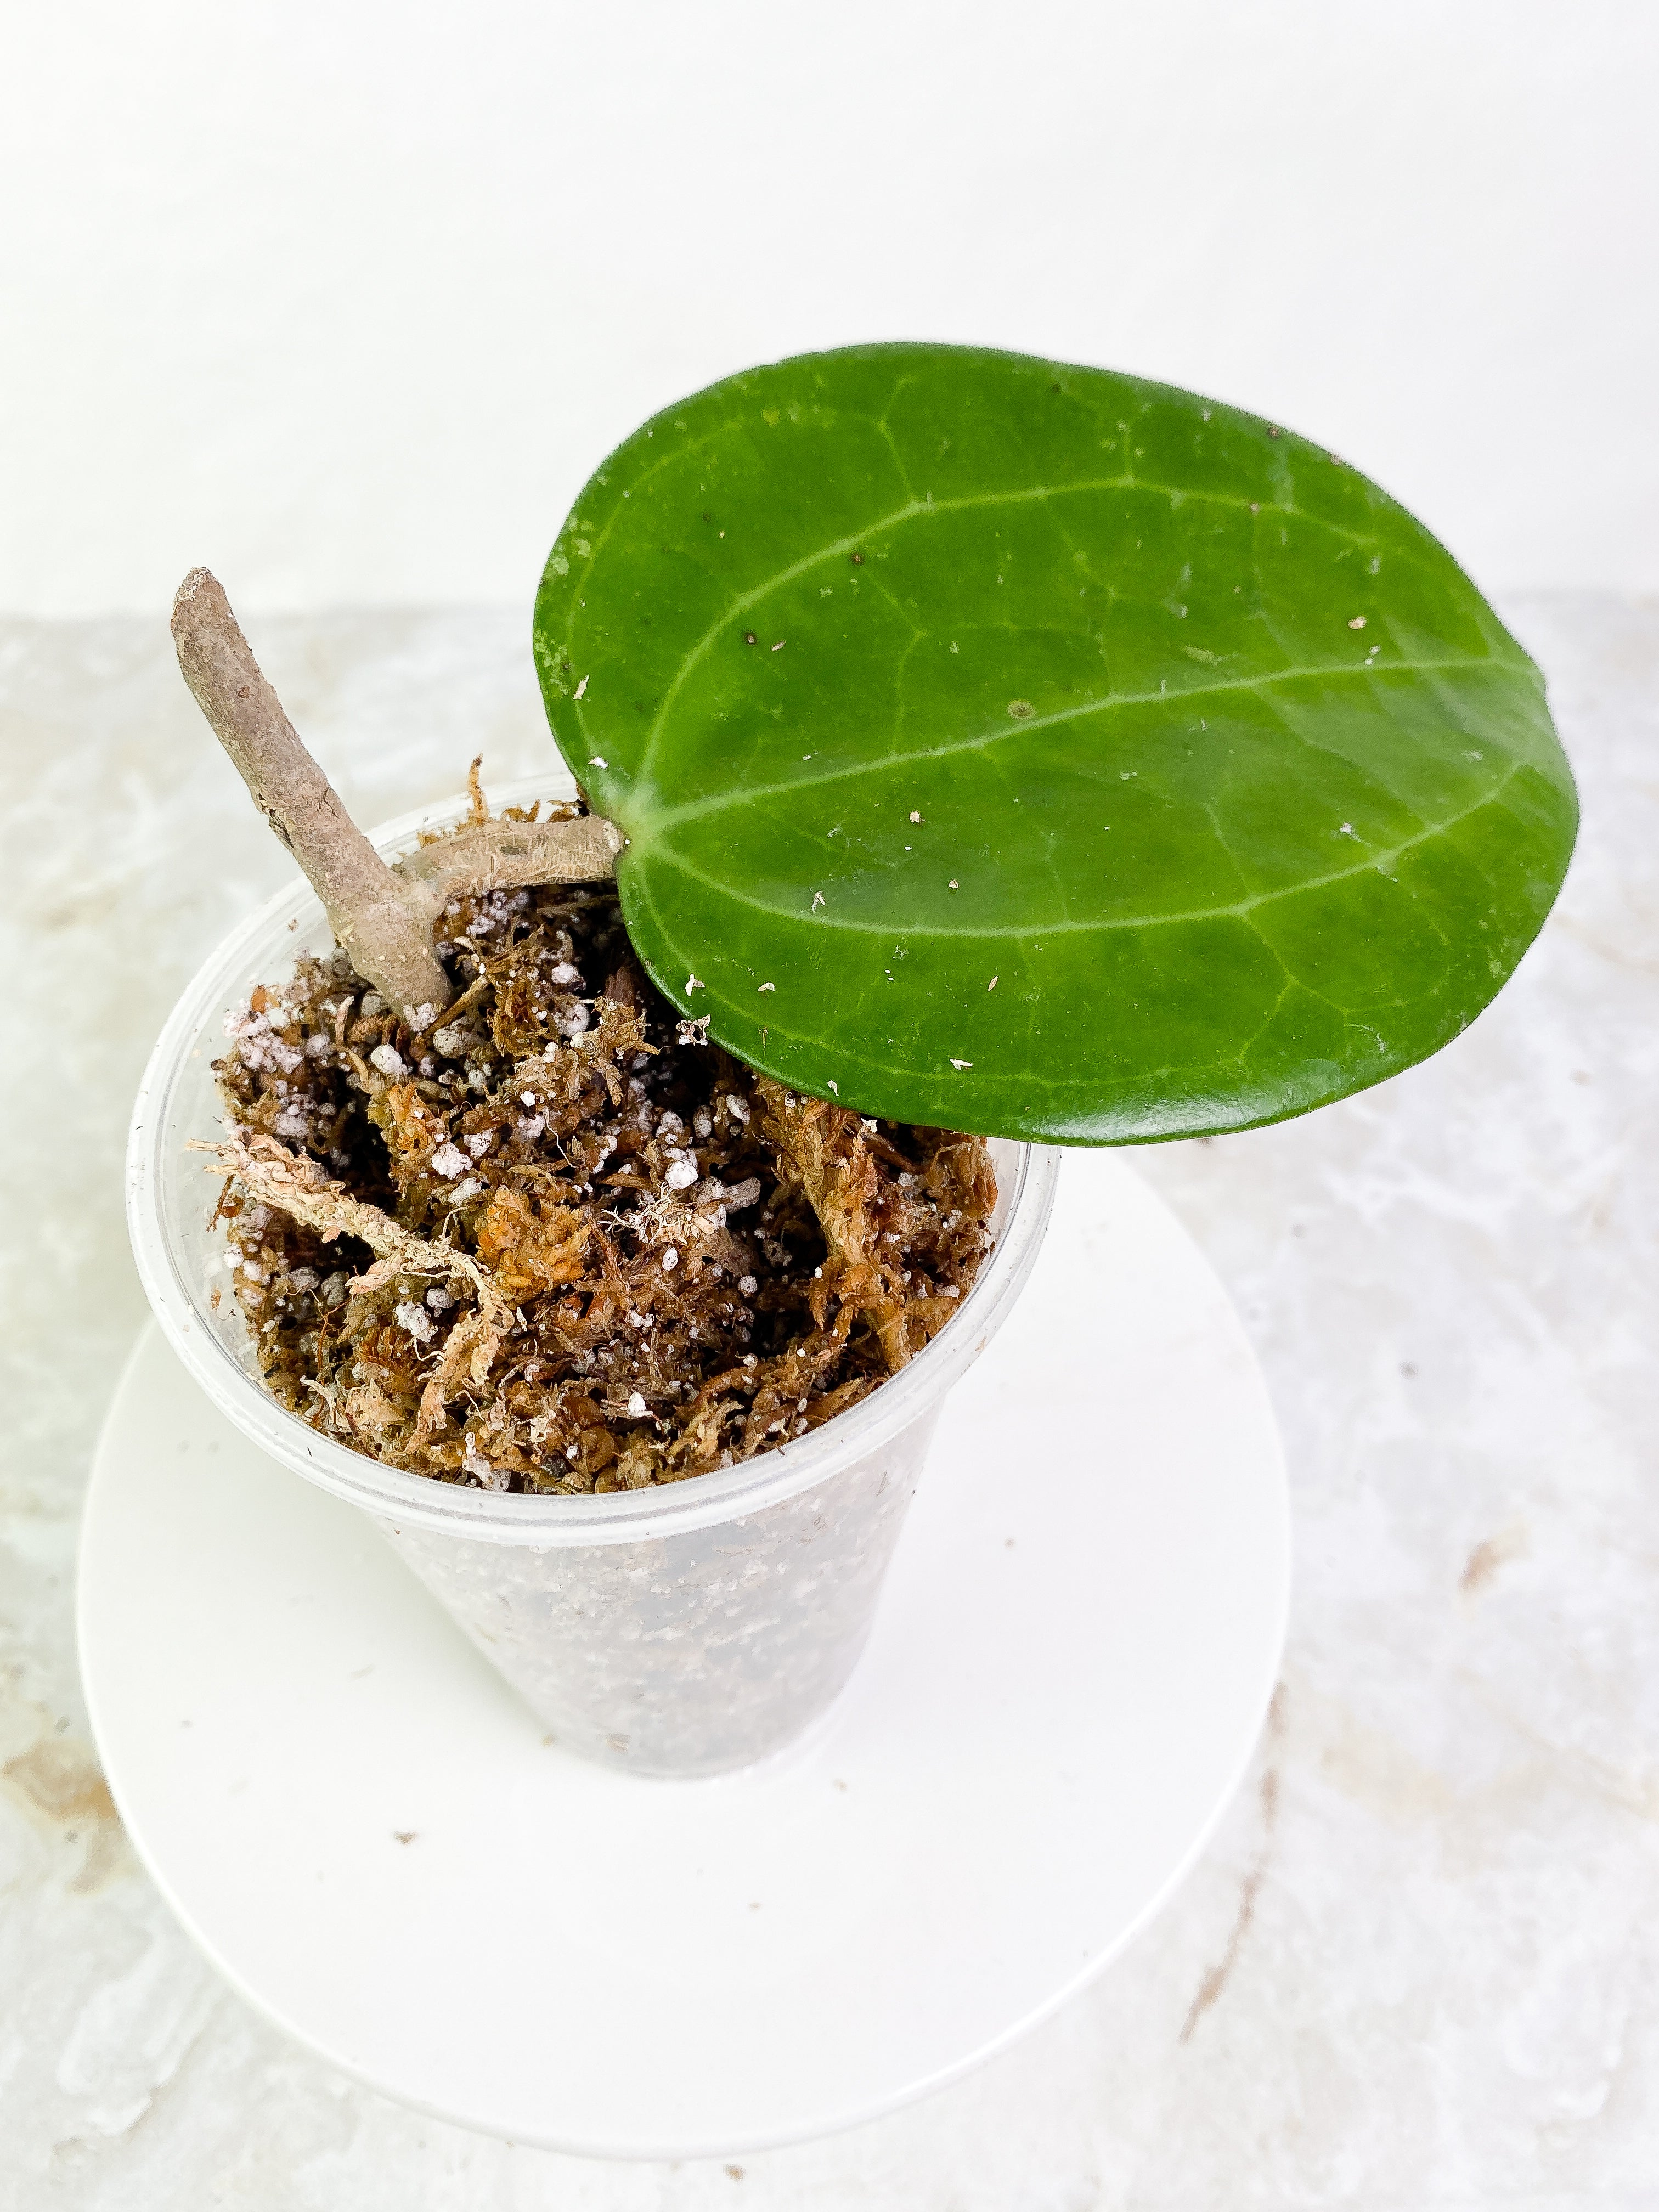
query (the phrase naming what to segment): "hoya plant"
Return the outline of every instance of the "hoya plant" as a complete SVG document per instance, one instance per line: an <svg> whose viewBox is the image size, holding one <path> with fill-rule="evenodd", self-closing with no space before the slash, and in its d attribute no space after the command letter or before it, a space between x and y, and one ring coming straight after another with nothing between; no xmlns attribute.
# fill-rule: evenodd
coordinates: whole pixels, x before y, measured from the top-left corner
<svg viewBox="0 0 1659 2212"><path fill-rule="evenodd" d="M868 1115L1011 1138L1116 1145L1239 1129L1305 1112L1397 1073L1456 1036L1509 977L1559 890L1576 833L1576 794L1535 668L1446 550L1395 501L1332 452L1241 410L1130 376L976 349L891 343L810 355L727 379L644 424L595 471L556 539L535 603L534 655L553 734L591 809L570 823L483 823L394 873L375 858L289 730L210 578L191 580L174 621L187 677L261 802L312 874L358 968L410 1014L443 1007L453 988L432 950L433 916L458 886L614 876L628 935L646 971L689 1023L758 1072Z"/></svg>
<svg viewBox="0 0 1659 2212"><path fill-rule="evenodd" d="M289 723L210 575L188 578L173 617L184 672L254 794L323 896L339 945L234 1011L220 1079L228 1140L209 1145L264 1379L295 1413L356 1449L442 1480L560 1492L675 1481L776 1447L849 1410L948 1322L988 1253L997 1188L988 1138L1122 1144L1243 1128L1306 1111L1397 1073L1455 1036L1497 993L1541 923L1568 863L1576 801L1537 672L1445 551L1394 501L1332 454L1239 411L1126 377L975 349L884 345L805 357L729 380L647 422L598 470L558 537L536 599L533 650L554 734L586 802L492 818L475 777L471 820L390 866L358 830Z"/></svg>

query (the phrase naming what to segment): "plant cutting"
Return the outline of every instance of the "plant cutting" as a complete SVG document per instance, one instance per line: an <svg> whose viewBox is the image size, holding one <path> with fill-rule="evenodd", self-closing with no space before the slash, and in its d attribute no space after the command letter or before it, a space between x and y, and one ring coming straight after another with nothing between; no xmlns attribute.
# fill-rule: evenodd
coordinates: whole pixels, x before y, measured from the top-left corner
<svg viewBox="0 0 1659 2212"><path fill-rule="evenodd" d="M1386 495L1327 450L1235 409L1133 378L977 349L900 344L814 355L729 379L647 422L596 471L557 537L535 603L533 653L551 726L580 801L491 817L476 785L467 820L388 864L358 832L289 726L211 577L186 580L173 618L184 673L254 794L323 898L337 945L252 994L222 1069L232 1128L218 1143L238 1284L268 1386L322 1432L404 1469L486 1490L608 1491L709 1475L830 1426L884 1390L962 1304L989 1249L995 1182L985 1143L1129 1144L1243 1129L1310 1110L1399 1073L1455 1037L1501 988L1544 919L1571 855L1577 803L1536 670L1443 547Z"/></svg>

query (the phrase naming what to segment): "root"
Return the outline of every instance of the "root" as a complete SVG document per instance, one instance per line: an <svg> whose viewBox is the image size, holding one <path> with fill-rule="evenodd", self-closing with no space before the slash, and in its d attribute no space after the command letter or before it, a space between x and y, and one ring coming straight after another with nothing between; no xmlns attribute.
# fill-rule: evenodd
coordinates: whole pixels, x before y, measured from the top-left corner
<svg viewBox="0 0 1659 2212"><path fill-rule="evenodd" d="M189 1148L208 1155L216 1167L228 1172L255 1200L281 1211L302 1225L319 1231L326 1243L344 1233L366 1243L377 1255L374 1265L347 1285L358 1296L380 1291L401 1275L422 1275L468 1284L477 1300L477 1310L459 1322L449 1335L440 1365L424 1384L411 1443L422 1448L445 1419L445 1404L467 1380L482 1389L501 1346L517 1316L493 1275L469 1254L410 1231L372 1204L354 1199L309 1158L293 1153L271 1136L240 1134L228 1142L191 1141Z"/></svg>
<svg viewBox="0 0 1659 2212"><path fill-rule="evenodd" d="M308 1157L293 1152L272 1136L255 1133L217 1142L191 1139L186 1148L207 1155L215 1170L230 1174L256 1201L280 1210L301 1224L319 1231L325 1243L347 1234L368 1245L377 1256L374 1264L348 1285L357 1293L376 1292L402 1275L426 1275L444 1280L464 1279L478 1300L481 1312L498 1310L510 1322L513 1310L493 1275L470 1254L407 1230L375 1206L354 1198Z"/></svg>

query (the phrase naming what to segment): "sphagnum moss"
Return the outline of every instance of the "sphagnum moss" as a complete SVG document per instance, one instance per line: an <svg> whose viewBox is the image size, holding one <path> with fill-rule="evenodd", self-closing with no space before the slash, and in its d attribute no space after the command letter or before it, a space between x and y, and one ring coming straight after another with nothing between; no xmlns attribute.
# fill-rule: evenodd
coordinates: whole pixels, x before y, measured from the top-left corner
<svg viewBox="0 0 1659 2212"><path fill-rule="evenodd" d="M443 1480L501 1490L578 1492L676 1481L777 1447L856 1403L925 1345L970 1286L986 1252L996 1184L982 1139L873 1121L757 1076L702 1039L650 985L632 954L611 886L538 884L449 899L435 948L456 994L423 1030L357 975L347 953L301 961L291 981L260 988L227 1023L232 1049L216 1066L232 1131L222 1158L233 1280L273 1393L323 1431L392 1464Z"/></svg>

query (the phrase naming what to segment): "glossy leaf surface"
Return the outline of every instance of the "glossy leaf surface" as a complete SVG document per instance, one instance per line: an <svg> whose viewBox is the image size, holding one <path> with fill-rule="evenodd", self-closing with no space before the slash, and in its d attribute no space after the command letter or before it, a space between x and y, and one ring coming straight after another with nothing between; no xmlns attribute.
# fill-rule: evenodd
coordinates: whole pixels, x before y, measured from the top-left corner
<svg viewBox="0 0 1659 2212"><path fill-rule="evenodd" d="M594 804L627 833L618 882L629 934L659 987L740 1057L805 1091L907 1121L1073 1142L1135 1141L1244 1127L1306 1110L1395 1073L1451 1039L1498 990L1548 911L1571 851L1577 804L1536 671L1445 551L1396 502L1318 447L1219 404L1124 376L967 349L885 345L803 357L730 379L656 417L617 449L586 489L551 554L535 611L538 667L556 738Z"/></svg>

